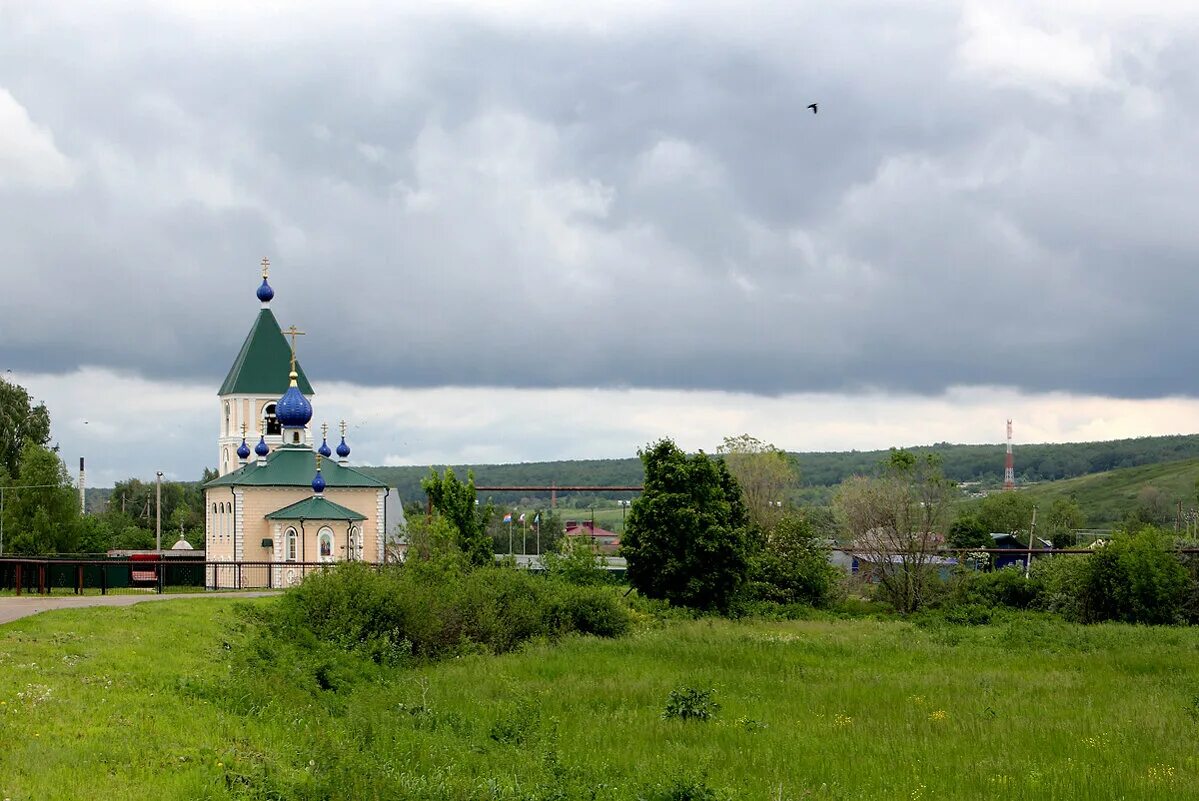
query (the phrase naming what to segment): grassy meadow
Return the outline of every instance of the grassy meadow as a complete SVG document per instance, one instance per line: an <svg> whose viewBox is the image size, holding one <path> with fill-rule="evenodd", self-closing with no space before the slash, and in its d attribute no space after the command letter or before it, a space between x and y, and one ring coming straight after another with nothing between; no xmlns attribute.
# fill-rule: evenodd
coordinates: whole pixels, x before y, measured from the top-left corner
<svg viewBox="0 0 1199 801"><path fill-rule="evenodd" d="M469 656L421 667L375 671L314 692L286 667L257 677L239 661L238 601L216 598L48 613L0 627L0 799L216 799L249 798L608 799L1178 799L1199 793L1199 630L1112 625L1076 626L1028 614L973 628L892 620L822 618L796 622L685 621L644 625L617 641L578 637L556 644L535 644L509 656ZM720 707L709 721L666 720L661 716L671 689L711 689Z"/></svg>

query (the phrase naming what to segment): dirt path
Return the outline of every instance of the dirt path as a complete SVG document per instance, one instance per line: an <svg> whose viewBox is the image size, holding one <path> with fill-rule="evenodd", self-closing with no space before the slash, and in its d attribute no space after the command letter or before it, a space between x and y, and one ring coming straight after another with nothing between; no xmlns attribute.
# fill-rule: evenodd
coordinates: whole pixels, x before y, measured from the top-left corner
<svg viewBox="0 0 1199 801"><path fill-rule="evenodd" d="M279 594L278 591L239 592L126 595L46 597L33 596L17 597L0 597L0 625L45 611L96 606L127 606L143 602L201 598L251 598Z"/></svg>

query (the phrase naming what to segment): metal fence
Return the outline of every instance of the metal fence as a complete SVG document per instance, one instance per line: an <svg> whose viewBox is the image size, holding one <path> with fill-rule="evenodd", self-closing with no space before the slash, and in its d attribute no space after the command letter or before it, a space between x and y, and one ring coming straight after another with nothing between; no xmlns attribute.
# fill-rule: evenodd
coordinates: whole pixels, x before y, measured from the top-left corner
<svg viewBox="0 0 1199 801"><path fill-rule="evenodd" d="M0 593L54 595L172 593L251 589L279 589L296 584L312 573L329 569L333 563L297 562L229 562L179 558L141 559L0 558Z"/></svg>

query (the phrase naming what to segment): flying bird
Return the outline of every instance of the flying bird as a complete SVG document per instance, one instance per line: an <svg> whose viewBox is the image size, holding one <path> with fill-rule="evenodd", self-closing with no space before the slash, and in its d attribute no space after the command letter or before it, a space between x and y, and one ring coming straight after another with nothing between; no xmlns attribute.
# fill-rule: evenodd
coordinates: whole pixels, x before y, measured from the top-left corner
<svg viewBox="0 0 1199 801"><path fill-rule="evenodd" d="M806 107L811 110L814 115L818 113L818 103L813 102Z"/></svg>

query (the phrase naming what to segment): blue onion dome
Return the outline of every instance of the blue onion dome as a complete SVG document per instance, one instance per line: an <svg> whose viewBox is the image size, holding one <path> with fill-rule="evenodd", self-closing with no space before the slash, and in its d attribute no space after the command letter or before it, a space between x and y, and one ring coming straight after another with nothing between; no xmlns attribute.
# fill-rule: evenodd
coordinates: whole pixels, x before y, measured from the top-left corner
<svg viewBox="0 0 1199 801"><path fill-rule="evenodd" d="M290 374L290 386L276 404L276 419L281 426L287 428L303 428L310 422L313 412L311 404L298 389L297 382L297 373L293 370Z"/></svg>
<svg viewBox="0 0 1199 801"><path fill-rule="evenodd" d="M248 459L251 453L250 449L244 436L242 442L236 452L240 460L244 461Z"/></svg>
<svg viewBox="0 0 1199 801"><path fill-rule="evenodd" d="M318 464L316 472L311 484L314 493L319 495L319 494L323 493L326 487L326 482L322 475L320 466Z"/></svg>
<svg viewBox="0 0 1199 801"><path fill-rule="evenodd" d="M327 439L323 437L321 446L318 448L318 452L322 457L327 458L331 457L332 453L330 448L327 443Z"/></svg>
<svg viewBox="0 0 1199 801"><path fill-rule="evenodd" d="M350 448L347 444L343 435L340 443L336 450L337 455L342 459L348 458L351 452Z"/></svg>
<svg viewBox="0 0 1199 801"><path fill-rule="evenodd" d="M274 291L270 286L266 277L263 277L262 283L258 288L256 294L259 300L264 303L268 303L274 298Z"/></svg>
<svg viewBox="0 0 1199 801"><path fill-rule="evenodd" d="M255 447L254 452L260 457L265 458L270 452L269 446L265 442L265 436L260 434L260 441Z"/></svg>

